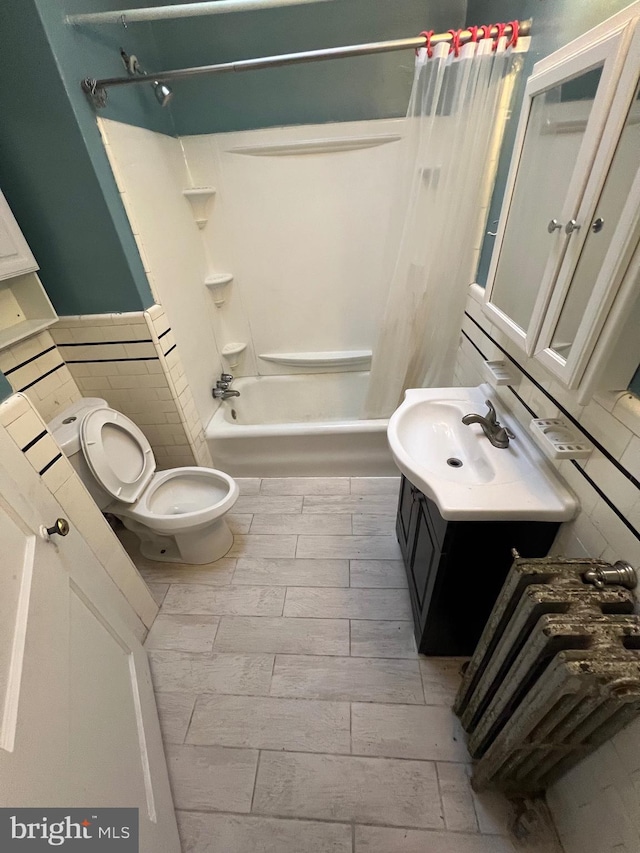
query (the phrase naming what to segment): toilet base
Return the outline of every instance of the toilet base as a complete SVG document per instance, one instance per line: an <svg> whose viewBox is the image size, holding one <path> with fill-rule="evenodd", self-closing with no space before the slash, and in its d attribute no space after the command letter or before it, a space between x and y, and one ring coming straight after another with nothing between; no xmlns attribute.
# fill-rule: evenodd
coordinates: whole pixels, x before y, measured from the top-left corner
<svg viewBox="0 0 640 853"><path fill-rule="evenodd" d="M233 542L233 536L225 520L221 519L201 530L170 536L165 536L158 534L131 518L121 517L124 526L136 534L140 540L140 552L148 560L160 562L174 562L192 565L201 565L214 562L222 558L231 549Z"/></svg>

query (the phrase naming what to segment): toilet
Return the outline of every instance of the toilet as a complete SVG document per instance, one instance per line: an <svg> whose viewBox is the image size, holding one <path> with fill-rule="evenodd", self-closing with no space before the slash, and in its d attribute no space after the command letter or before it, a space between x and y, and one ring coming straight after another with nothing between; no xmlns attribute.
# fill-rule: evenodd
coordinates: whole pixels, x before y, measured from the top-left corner
<svg viewBox="0 0 640 853"><path fill-rule="evenodd" d="M220 559L231 548L233 537L224 516L234 506L239 494L238 484L224 472L204 467L189 466L158 472L154 455L148 441L140 429L125 415L109 407L105 400L98 398L83 398L60 413L49 424L49 429L101 510L116 515L140 540L140 552L150 560L196 564L204 564Z"/></svg>

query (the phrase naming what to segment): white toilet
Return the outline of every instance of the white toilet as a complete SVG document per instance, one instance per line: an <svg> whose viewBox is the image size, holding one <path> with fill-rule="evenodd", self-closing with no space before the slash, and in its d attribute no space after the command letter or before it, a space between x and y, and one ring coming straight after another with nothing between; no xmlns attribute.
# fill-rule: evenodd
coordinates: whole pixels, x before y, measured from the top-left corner
<svg viewBox="0 0 640 853"><path fill-rule="evenodd" d="M236 502L239 492L237 483L228 475L218 470L193 466L157 472L153 452L144 434L129 418L108 406L105 400L98 398L84 398L66 409L49 423L50 430L101 510L115 515L140 538L140 552L150 560L199 564L213 562L226 554L233 543L233 537L224 517Z"/></svg>

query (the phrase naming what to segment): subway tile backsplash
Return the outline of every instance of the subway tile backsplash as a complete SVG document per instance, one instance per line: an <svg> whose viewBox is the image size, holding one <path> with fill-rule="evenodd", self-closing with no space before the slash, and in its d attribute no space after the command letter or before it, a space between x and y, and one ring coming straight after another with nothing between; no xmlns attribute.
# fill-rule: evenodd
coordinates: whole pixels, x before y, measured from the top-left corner
<svg viewBox="0 0 640 853"><path fill-rule="evenodd" d="M60 411L81 397L81 392L49 331L45 331L0 351L0 367L9 381L14 392L23 393L31 402L45 422L49 421Z"/></svg>
<svg viewBox="0 0 640 853"><path fill-rule="evenodd" d="M155 305L144 312L63 317L52 331L52 335L81 395L103 397L109 404L129 417L142 429L152 446L159 469L211 463L201 424L197 415L168 320L161 306Z"/></svg>

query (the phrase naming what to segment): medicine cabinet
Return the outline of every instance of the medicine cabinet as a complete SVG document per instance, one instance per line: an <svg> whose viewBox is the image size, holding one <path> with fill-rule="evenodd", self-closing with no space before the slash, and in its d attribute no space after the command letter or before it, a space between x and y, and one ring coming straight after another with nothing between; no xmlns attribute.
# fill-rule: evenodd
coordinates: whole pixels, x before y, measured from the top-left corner
<svg viewBox="0 0 640 853"><path fill-rule="evenodd" d="M536 65L527 83L514 152L485 293L485 311L493 323L532 356L540 361L568 388L594 388L606 373L609 387L625 387L640 361L640 335L633 335L629 320L640 310L640 82L640 3L635 3L635 17L622 14L603 25ZM615 347L623 335L625 347Z"/></svg>
<svg viewBox="0 0 640 853"><path fill-rule="evenodd" d="M57 315L36 273L38 266L20 230L2 193L0 191L0 349L9 346L54 324L58 320Z"/></svg>

